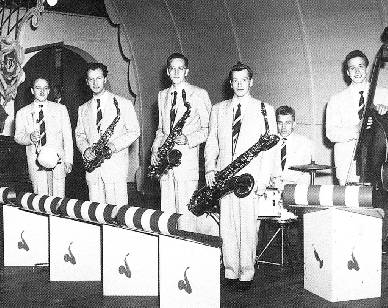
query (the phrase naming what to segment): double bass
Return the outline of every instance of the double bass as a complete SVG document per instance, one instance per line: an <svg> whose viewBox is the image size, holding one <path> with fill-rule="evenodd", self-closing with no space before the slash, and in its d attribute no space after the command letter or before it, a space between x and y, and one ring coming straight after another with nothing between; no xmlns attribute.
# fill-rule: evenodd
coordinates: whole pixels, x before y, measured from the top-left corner
<svg viewBox="0 0 388 308"><path fill-rule="evenodd" d="M380 48L374 60L369 80L370 86L363 114L359 136L354 153L354 159L357 165L357 175L360 175L360 183L371 183L376 194L381 197L388 192L388 113L381 115L376 111L373 103L380 69L384 67L385 63L388 62L388 27L386 27L381 37L383 44ZM370 119L372 119L372 123L370 126Z"/></svg>

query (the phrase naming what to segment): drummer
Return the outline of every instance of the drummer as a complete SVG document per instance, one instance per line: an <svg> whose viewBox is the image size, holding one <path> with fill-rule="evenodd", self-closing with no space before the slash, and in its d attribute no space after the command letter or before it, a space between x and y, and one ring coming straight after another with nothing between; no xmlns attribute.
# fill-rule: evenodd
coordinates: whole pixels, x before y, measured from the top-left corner
<svg viewBox="0 0 388 308"><path fill-rule="evenodd" d="M278 133L281 139L277 145L277 153L278 157L277 162L274 168L273 177L272 176L274 186L282 190L284 184L310 184L310 176L308 172L292 170L289 168L296 165L310 164L313 157L313 146L311 140L304 136L295 133L296 124L295 117L295 110L289 106L280 106L275 113L276 117Z"/></svg>

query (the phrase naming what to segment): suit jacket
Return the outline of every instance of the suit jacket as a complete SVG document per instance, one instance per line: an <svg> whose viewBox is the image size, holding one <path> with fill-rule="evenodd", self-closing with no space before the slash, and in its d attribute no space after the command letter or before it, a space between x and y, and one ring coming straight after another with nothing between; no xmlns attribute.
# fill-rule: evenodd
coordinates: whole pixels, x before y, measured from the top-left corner
<svg viewBox="0 0 388 308"><path fill-rule="evenodd" d="M120 119L115 127L109 142L113 143L116 149L110 159L106 159L100 167L89 173L86 173L86 180L90 183L94 183L101 177L106 182L112 183L117 181L121 181L127 177L129 164L129 158L128 147L140 136L140 129L135 110L131 101L107 91L100 96L102 110L101 133L103 133L114 120L117 114L114 104L114 97L116 97L120 111ZM86 149L90 147L100 139L100 135L97 130L96 120L97 116L97 104L96 99L92 99L80 106L78 110L78 118L77 125L75 132L76 143L79 151L83 154Z"/></svg>
<svg viewBox="0 0 388 308"><path fill-rule="evenodd" d="M199 144L205 142L208 134L209 116L211 108L211 104L209 96L206 90L200 88L186 83L184 87L186 94L186 101L190 104L191 108L190 116L188 117L182 130L182 134L186 136L188 140L188 144L182 145L175 144L174 148L179 150L182 154L181 164L173 169L175 176L190 180L197 180L199 177ZM159 118L158 128L155 139L152 146L152 150L155 151L162 145L170 133L170 113L172 102L172 88L168 88L159 92L158 98ZM177 113L174 123L178 121L186 111L186 107L184 107L180 93L178 93Z"/></svg>
<svg viewBox="0 0 388 308"><path fill-rule="evenodd" d="M281 176L281 177L285 184L289 183L306 184L310 184L310 176L308 172L296 171L288 168L292 167L291 166L307 164L311 162L313 155L313 148L311 140L304 136L297 134L293 132L287 137L286 144L286 162L283 170L281 170L281 150L283 143L282 138L276 146L277 154L275 169L276 167L275 176Z"/></svg>
<svg viewBox="0 0 388 308"><path fill-rule="evenodd" d="M72 164L73 162L73 145L72 130L69 117L68 112L65 106L54 102L49 101L45 104L44 115L46 135L46 145L56 150L60 157L62 162L53 169L53 178L64 178L66 174L64 166L64 162ZM36 122L38 116L35 111L33 102L18 111L16 115L15 128L15 141L20 144L26 146L27 164L28 162L29 173L32 180L38 168L36 161L37 158L35 145L31 142L30 135L34 130L38 129Z"/></svg>
<svg viewBox="0 0 388 308"><path fill-rule="evenodd" d="M251 98L245 104L242 111L242 122L235 150L235 154L232 158L232 137L233 107L232 100L227 100L214 105L211 112L209 134L205 148L205 166L206 172L222 170L241 154L246 151L259 140L260 136L265 133L265 125L264 118L261 111L261 101ZM270 176L273 169L275 155L274 148L260 153L245 167L236 174L249 173L254 177L256 186L263 187L268 185ZM270 133L272 134L276 133L276 126L275 113L273 107L265 103Z"/></svg>

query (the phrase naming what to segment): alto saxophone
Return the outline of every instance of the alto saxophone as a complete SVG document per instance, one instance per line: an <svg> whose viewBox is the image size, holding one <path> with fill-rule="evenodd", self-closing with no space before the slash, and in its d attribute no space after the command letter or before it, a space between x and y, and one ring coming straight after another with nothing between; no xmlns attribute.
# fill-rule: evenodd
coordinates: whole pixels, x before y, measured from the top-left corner
<svg viewBox="0 0 388 308"><path fill-rule="evenodd" d="M116 108L117 114L112 122L100 137L100 138L97 142L93 144L91 149L95 154L96 157L92 160L87 160L84 156L83 159L84 167L87 172L93 172L96 168L100 167L105 159L110 159L112 155L112 151L107 145L112 135L113 135L114 129L120 119L120 110L118 106L118 102L114 96L114 104Z"/></svg>
<svg viewBox="0 0 388 308"><path fill-rule="evenodd" d="M191 108L190 104L186 100L186 93L184 89L182 91L182 97L186 110L185 112L173 128L162 145L158 150L157 155L158 160L157 164L149 166L147 176L153 179L160 179L160 177L170 169L174 167L179 166L181 162L182 153L178 150L173 148L175 144L175 138L181 134L185 123L188 117L190 116Z"/></svg>
<svg viewBox="0 0 388 308"><path fill-rule="evenodd" d="M268 123L266 117L266 112L263 103L262 105L262 112L265 118L266 130L265 134L260 137L259 140L246 151L240 155L222 170L216 173L215 178L215 182L213 186L207 186L195 191L188 204L188 208L194 215L199 216L203 215L205 213L219 213L220 210L218 200L222 197L232 192L239 198L243 198L249 195L253 188L254 184L254 179L252 175L247 173L236 176L234 175L250 163L252 159L256 157L260 152L268 150L277 144L280 140L279 136L268 133Z"/></svg>

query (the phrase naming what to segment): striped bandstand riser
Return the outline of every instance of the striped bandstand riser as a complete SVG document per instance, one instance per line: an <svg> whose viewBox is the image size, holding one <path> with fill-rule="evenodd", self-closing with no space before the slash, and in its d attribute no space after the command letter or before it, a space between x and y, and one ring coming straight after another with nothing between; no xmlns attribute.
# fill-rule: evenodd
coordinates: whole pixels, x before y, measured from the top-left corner
<svg viewBox="0 0 388 308"><path fill-rule="evenodd" d="M132 229L138 229L143 230L149 232L154 232L162 234L171 235L179 235L178 224L178 220L182 214L174 213L167 213L157 210L135 207L125 206L120 208L116 217L116 220L119 226L123 226Z"/></svg>
<svg viewBox="0 0 388 308"><path fill-rule="evenodd" d="M61 216L92 222L95 222L103 224L115 224L115 218L117 211L119 207L114 205L96 202L88 201L84 201L75 199L63 198L59 206L59 212Z"/></svg>
<svg viewBox="0 0 388 308"><path fill-rule="evenodd" d="M13 203L15 202L16 194L14 190L9 187L0 187L0 204L6 204Z"/></svg>
<svg viewBox="0 0 388 308"><path fill-rule="evenodd" d="M44 195L40 195L32 193L21 193L17 195L16 204L24 209L41 213L48 214L59 215L58 208L60 203L62 199L60 197L56 197Z"/></svg>
<svg viewBox="0 0 388 308"><path fill-rule="evenodd" d="M352 185L348 186L328 185L312 185L290 184L286 184L282 196L284 205L325 206L337 206L360 207L372 207L372 186L360 186Z"/></svg>

